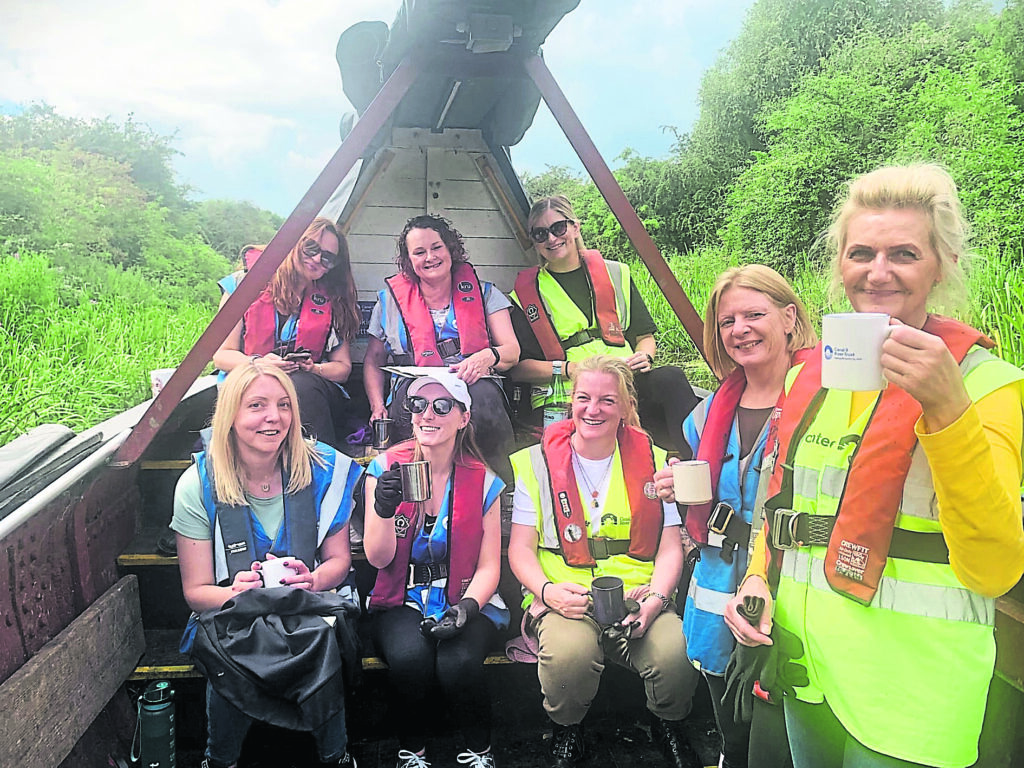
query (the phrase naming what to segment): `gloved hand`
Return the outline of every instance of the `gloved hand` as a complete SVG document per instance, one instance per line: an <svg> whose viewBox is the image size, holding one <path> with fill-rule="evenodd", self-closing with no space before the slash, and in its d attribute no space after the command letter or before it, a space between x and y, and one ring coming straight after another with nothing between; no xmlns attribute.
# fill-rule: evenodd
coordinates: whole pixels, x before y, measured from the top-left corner
<svg viewBox="0 0 1024 768"><path fill-rule="evenodd" d="M403 492L401 476L398 462L393 462L389 470L382 472L377 481L374 496L374 508L377 515L385 520L394 517L397 509L403 498Z"/></svg>
<svg viewBox="0 0 1024 768"><path fill-rule="evenodd" d="M795 688L810 685L806 667L792 660L802 656L804 651L802 643L797 635L775 624L771 634L773 641L773 646L766 646L769 650L759 681L761 688L776 701L781 701L782 695L795 696Z"/></svg>
<svg viewBox="0 0 1024 768"><path fill-rule="evenodd" d="M721 701L723 706L732 707L734 722L751 723L753 708L753 686L762 674L767 659L774 646L763 645L754 647L737 644L732 653L725 672L726 689Z"/></svg>
<svg viewBox="0 0 1024 768"><path fill-rule="evenodd" d="M455 605L450 607L439 622L429 630L430 636L438 640L448 639L457 635L462 631L468 622L480 612L479 603L473 598L467 597L462 599Z"/></svg>

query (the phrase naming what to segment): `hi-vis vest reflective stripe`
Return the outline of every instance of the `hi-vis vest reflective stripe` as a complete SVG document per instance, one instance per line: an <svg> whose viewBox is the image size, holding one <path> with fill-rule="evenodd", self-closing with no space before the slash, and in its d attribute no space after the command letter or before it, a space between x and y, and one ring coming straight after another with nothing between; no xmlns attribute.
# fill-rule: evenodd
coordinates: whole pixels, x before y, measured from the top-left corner
<svg viewBox="0 0 1024 768"><path fill-rule="evenodd" d="M538 559L549 580L556 582L564 581L589 586L593 578L600 575L613 575L622 578L627 589L649 583L655 563L637 560L625 554L598 560L596 568L580 568L567 565L561 552L550 491L550 479L540 444L515 452L510 458L517 480L529 495L538 511ZM609 486L597 536L610 539L629 540L631 518L619 451L616 448L610 473ZM653 445L655 466L663 466L666 459L665 451ZM532 602L533 595L526 595L524 608ZM588 530L588 535L594 535L592 525ZM580 499L586 505L587 500L581 494Z"/></svg>
<svg viewBox="0 0 1024 768"><path fill-rule="evenodd" d="M872 604L865 606L831 590L824 573L825 546L813 546L784 552L775 620L802 639L811 685L796 690L800 700L820 702L824 696L844 727L861 743L884 754L928 765L958 767L974 763L994 657L994 602L970 591L959 582L949 565L889 557ZM873 408L869 406L853 424L848 424L852 393L830 390L801 443L794 461L794 510L810 514L834 516L846 481L849 459L868 423ZM931 473L920 445L916 446L895 527L911 531L941 532ZM976 347L960 363L966 388L974 402L999 388L1024 377L1020 371Z"/></svg>
<svg viewBox="0 0 1024 768"><path fill-rule="evenodd" d="M543 322L545 312L560 340L565 340L582 331L591 331L596 338L584 344L573 346L564 351L565 360L576 362L600 354L622 357L630 357L634 351L628 341L622 346L613 346L606 343L597 331L596 320L598 313L594 311L595 322L591 323L583 312L545 269L537 271L537 286L543 306L538 307L529 302L524 306L524 300L514 291L510 296L523 310L529 321L540 312L539 321ZM628 266L619 262L600 259L612 284L615 298L615 307L622 329L628 330L631 316L630 302L631 286ZM553 400L550 386L533 386L531 396L531 407L536 409Z"/></svg>

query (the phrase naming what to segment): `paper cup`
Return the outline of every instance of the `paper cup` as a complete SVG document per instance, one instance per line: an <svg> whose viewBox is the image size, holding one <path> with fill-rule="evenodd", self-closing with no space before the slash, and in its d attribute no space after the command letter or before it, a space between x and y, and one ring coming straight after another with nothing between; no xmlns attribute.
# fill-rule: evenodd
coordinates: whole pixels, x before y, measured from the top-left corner
<svg viewBox="0 0 1024 768"><path fill-rule="evenodd" d="M150 375L151 381L151 389L153 398L157 397L176 370L174 367L167 369L159 369L151 371Z"/></svg>
<svg viewBox="0 0 1024 768"><path fill-rule="evenodd" d="M883 343L890 332L889 315L882 313L843 313L824 316L822 322L822 354L821 383L824 388L853 391L876 391L886 388L880 360Z"/></svg>
<svg viewBox="0 0 1024 768"><path fill-rule="evenodd" d="M292 568L284 565L284 558L267 559L260 564L260 571L263 581L264 588L291 586L282 583L282 579L296 575L296 571Z"/></svg>
<svg viewBox="0 0 1024 768"><path fill-rule="evenodd" d="M712 500L712 492L709 462L702 460L679 461L672 465L674 491L677 503L689 505L707 503Z"/></svg>

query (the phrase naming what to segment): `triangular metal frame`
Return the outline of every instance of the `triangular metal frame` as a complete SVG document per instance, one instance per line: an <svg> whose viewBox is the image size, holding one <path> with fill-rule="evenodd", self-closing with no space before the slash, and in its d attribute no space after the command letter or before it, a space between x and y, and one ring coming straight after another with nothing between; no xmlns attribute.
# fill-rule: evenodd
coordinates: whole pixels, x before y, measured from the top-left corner
<svg viewBox="0 0 1024 768"><path fill-rule="evenodd" d="M111 465L123 469L136 463L222 343L282 263L287 254L375 138L421 73L459 69L451 74L466 76L465 59L434 58L427 61L416 52L409 54L393 72L316 180L172 375L115 455ZM506 75L518 66L533 80L547 105L629 239L699 351L706 357L703 347L703 323L666 262L541 57L537 54L520 60L503 53L474 58L476 74L498 73Z"/></svg>

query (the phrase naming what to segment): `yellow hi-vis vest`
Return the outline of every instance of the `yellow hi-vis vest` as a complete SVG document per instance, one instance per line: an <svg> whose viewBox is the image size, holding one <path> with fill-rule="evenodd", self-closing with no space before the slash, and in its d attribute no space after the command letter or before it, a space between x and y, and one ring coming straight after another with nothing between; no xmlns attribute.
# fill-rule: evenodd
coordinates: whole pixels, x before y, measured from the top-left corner
<svg viewBox="0 0 1024 768"><path fill-rule="evenodd" d="M774 620L800 637L805 653L799 662L807 667L811 685L795 689L799 700L820 703L824 697L849 734L872 750L907 761L945 768L961 768L975 762L989 684L995 667L994 601L963 587L948 564L889 557L872 604L863 605L830 589L824 571L827 546L809 546L784 551ZM852 455L870 420L872 405L849 425L852 392L830 390L798 447L793 468L793 510L820 516L836 516ZM916 445L895 527L918 532L942 532L931 474L923 449ZM967 391L974 403L1002 386L1024 379L1024 373L975 346L960 365ZM787 391L795 378L799 366L789 373Z"/></svg>
<svg viewBox="0 0 1024 768"><path fill-rule="evenodd" d="M634 351L627 341L623 347L613 347L604 342L596 325L597 311L592 312L595 321L591 322L545 268L538 272L538 290L558 337L563 341L582 331L591 331L594 338L587 342L566 349L566 361L577 362L596 355L609 355L617 357L630 357ZM630 306L631 286L628 266L620 262L603 260L615 293L616 308L622 330L628 330L630 323ZM531 389L531 408L537 409L554 400L551 385L533 385ZM520 299L514 291L510 297L523 309Z"/></svg>
<svg viewBox="0 0 1024 768"><path fill-rule="evenodd" d="M625 590L650 583L655 563L636 560L627 554L615 555L597 561L596 569L568 566L561 553L548 472L540 444L515 452L510 458L517 481L528 493L538 514L538 559L547 578L554 583L569 582L589 587L595 577L607 575L617 576L623 579ZM617 540L629 541L631 517L623 475L620 453L617 446L610 471L609 486L597 536ZM665 450L653 445L655 467L664 466L666 459ZM530 593L525 593L523 608L528 607L535 597ZM581 500L587 512L591 511L590 498L584 498L581 490ZM593 522L588 518L588 527Z"/></svg>

